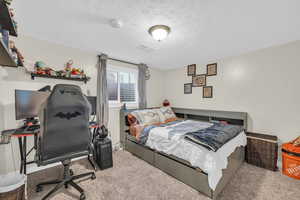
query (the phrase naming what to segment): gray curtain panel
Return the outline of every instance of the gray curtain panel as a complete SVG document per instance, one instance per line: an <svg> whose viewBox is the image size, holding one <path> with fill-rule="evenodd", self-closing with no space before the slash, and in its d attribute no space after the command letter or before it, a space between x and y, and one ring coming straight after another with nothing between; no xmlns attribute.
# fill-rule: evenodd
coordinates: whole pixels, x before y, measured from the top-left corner
<svg viewBox="0 0 300 200"><path fill-rule="evenodd" d="M100 54L98 59L97 68L97 121L99 125L103 125L108 126L109 114L109 104L108 100L107 81L107 62L108 56L104 54Z"/></svg>
<svg viewBox="0 0 300 200"><path fill-rule="evenodd" d="M139 103L139 108L142 109L143 109L147 107L146 92L146 77L147 65L141 63L138 67L138 85Z"/></svg>

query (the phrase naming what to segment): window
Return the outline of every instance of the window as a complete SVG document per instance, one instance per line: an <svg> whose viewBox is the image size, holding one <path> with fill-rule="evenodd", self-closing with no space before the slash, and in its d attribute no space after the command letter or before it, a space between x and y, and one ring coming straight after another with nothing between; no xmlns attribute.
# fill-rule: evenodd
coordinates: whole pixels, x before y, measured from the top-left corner
<svg viewBox="0 0 300 200"><path fill-rule="evenodd" d="M107 74L107 81L108 95L109 101L118 101L118 89L119 91L118 84L118 72L110 71L108 71Z"/></svg>
<svg viewBox="0 0 300 200"><path fill-rule="evenodd" d="M138 95L137 94L137 70L133 69L122 68L114 67L109 67L107 73L107 79L108 95L110 103L127 103L136 104L137 102Z"/></svg>

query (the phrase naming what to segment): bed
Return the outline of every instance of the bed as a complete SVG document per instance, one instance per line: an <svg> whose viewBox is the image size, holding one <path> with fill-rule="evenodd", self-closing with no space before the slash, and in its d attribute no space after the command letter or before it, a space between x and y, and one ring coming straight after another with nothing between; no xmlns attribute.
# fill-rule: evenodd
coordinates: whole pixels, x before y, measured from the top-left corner
<svg viewBox="0 0 300 200"><path fill-rule="evenodd" d="M133 136L129 134L129 127L125 120L127 120L126 116L137 109L121 109L120 114L120 138L122 147L127 151L140 158L161 170L209 197L213 199L217 199L218 194L222 191L228 182L243 162L245 153L243 145L236 145L236 148L232 149L226 160L226 167L222 167L220 179L212 183L212 172L209 173L201 167L202 168L195 166L192 159L183 159L184 157L164 151L155 145L161 145L158 143L149 142L155 137L152 136L146 144L142 144ZM215 120L223 120L231 124L242 126L244 130L247 130L247 113L243 112L218 111L212 110L188 109L182 108L172 108L177 117L185 119L185 121L194 120L205 123L208 123ZM228 152L228 143L239 141L239 136L235 137L221 148L227 145L227 150L222 151ZM185 148L190 148L186 143ZM151 135L155 135L154 131ZM221 149L216 152L221 152ZM192 152L192 146L190 146Z"/></svg>

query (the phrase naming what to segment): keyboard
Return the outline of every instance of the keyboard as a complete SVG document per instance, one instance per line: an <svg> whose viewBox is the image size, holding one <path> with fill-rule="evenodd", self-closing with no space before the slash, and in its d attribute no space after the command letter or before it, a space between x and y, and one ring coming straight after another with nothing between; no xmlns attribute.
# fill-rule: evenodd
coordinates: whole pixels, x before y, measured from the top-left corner
<svg viewBox="0 0 300 200"><path fill-rule="evenodd" d="M21 134L34 134L38 132L39 132L40 126L41 125L33 125L29 126L23 127L16 129L14 134L16 135Z"/></svg>
<svg viewBox="0 0 300 200"><path fill-rule="evenodd" d="M26 129L29 131L35 131L40 129L40 125L33 125L31 126L30 126Z"/></svg>

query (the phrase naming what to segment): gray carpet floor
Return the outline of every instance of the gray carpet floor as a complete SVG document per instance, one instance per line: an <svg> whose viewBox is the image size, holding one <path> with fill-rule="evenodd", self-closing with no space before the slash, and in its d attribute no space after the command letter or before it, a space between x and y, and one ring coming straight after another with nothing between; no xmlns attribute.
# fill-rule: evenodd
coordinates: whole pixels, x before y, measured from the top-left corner
<svg viewBox="0 0 300 200"><path fill-rule="evenodd" d="M93 180L89 179L78 182L80 186L84 189L88 200L179 200L183 199L194 200L207 200L209 199L195 190L171 177L147 163L124 151L119 151L114 153L114 168L96 172L97 179ZM274 172L260 168L244 163L218 198L222 200L300 200L300 181L285 176L278 172ZM54 186L46 186L43 191L39 193L35 193L35 185L40 182L58 178L62 175L62 167L56 167L37 172L28 176L28 200L40 200L43 195ZM69 186L69 189L60 189L50 200L62 200L79 199L78 192ZM72 168L76 174L86 172L91 168L87 160L81 160L73 163Z"/></svg>

